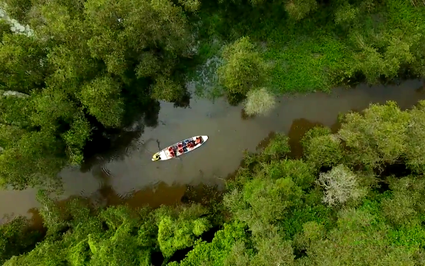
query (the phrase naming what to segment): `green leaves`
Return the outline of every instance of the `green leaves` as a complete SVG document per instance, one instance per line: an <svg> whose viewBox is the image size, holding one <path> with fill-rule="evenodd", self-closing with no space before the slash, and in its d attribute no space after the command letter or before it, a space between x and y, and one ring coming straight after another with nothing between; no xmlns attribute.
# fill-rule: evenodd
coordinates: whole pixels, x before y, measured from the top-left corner
<svg viewBox="0 0 425 266"><path fill-rule="evenodd" d="M265 64L262 60L258 52L256 52L255 47L250 41L248 37L243 37L232 44L225 47L222 54L225 61L225 64L218 69L219 80L229 93L239 93L244 95L251 89L261 86L264 81L266 68Z"/></svg>
<svg viewBox="0 0 425 266"><path fill-rule="evenodd" d="M410 112L411 118L410 122L408 126L407 135L406 139L407 139L405 154L407 163L411 169L417 172L421 173L425 173L425 155L423 151L425 149L423 140L425 137L425 101L420 101L417 106L413 108Z"/></svg>
<svg viewBox="0 0 425 266"><path fill-rule="evenodd" d="M18 217L0 227L0 263L4 264L3 263L11 257L30 250L32 247L41 236L40 232L33 230L29 229L29 222L26 218Z"/></svg>
<svg viewBox="0 0 425 266"><path fill-rule="evenodd" d="M116 127L120 125L122 113L123 113L123 102L120 96L121 89L119 83L113 80L111 77L106 76L104 77L96 79L83 87L79 96L81 101L88 110L88 113L92 115L106 127Z"/></svg>
<svg viewBox="0 0 425 266"><path fill-rule="evenodd" d="M177 219L170 214L164 214L159 217L158 228L158 240L159 246L163 254L166 258L170 258L176 251L192 246L195 242L196 238L200 237L202 233L208 231L212 226L208 219L204 217L198 217L204 212L199 205L193 205L187 209L183 209L182 212Z"/></svg>
<svg viewBox="0 0 425 266"><path fill-rule="evenodd" d="M176 263L176 265L187 266L191 266L202 265L202 263L209 265L237 265L241 255L244 256L245 250L244 244L249 242L245 233L246 227L242 222L234 222L229 224L224 224L224 229L217 231L211 243L208 243L204 241L199 241L194 245L194 249L189 252L184 260L180 264ZM242 254L238 254L238 247L242 246Z"/></svg>
<svg viewBox="0 0 425 266"><path fill-rule="evenodd" d="M261 89L256 89L248 92L247 95L247 100L245 104L245 108L244 109L247 115L265 115L269 114L271 110L275 107L276 103L276 100L274 96L265 88L259 88Z"/></svg>
<svg viewBox="0 0 425 266"><path fill-rule="evenodd" d="M263 155L268 156L275 159L280 158L286 155L290 152L289 139L287 136L281 133L277 133L272 139L270 143L267 145L262 153Z"/></svg>
<svg viewBox="0 0 425 266"><path fill-rule="evenodd" d="M138 117L149 108L153 100L179 101L186 90L176 71L176 65L180 58L191 56L190 48L194 43L187 17L182 7L168 0L152 1L143 0L131 1L126 0L117 2L108 0L72 1L41 1L7 0L5 6L10 15L28 24L35 33L28 36L21 34L12 34L8 24L1 23L0 66L0 90L16 96L19 92L29 95L24 99L3 95L0 100L0 120L3 138L19 131L25 137L23 141L39 138L43 131L43 145L25 146L24 150L30 150L35 156L25 156L26 166L43 164L43 167L33 168L31 174L19 168L16 162L5 161L23 157L23 151L16 147L4 144L0 165L6 165L10 171L0 169L2 181L22 188L40 183L45 179L57 175L59 165L78 164L84 161L83 150L94 129L101 130L120 127L131 122L130 114ZM188 10L195 11L200 7L198 2L184 1L180 3ZM134 105L139 112L136 116ZM1 143L8 142L2 138ZM124 121L124 113L127 117Z"/></svg>
<svg viewBox="0 0 425 266"><path fill-rule="evenodd" d="M363 115L356 113L350 113L345 116L345 121L338 133L340 137L345 143L348 148L352 150L351 156L354 161L362 164L368 167L373 167L378 166L383 163L394 163L404 153L406 146L406 140L407 126L409 122L409 114L400 110L395 102L390 101L385 105L372 104L369 108L365 110Z"/></svg>
<svg viewBox="0 0 425 266"><path fill-rule="evenodd" d="M157 99L169 101L174 101L179 100L182 96L184 92L184 88L181 84L163 76L161 76L157 78L155 83L152 87L152 92L153 90L152 96Z"/></svg>
<svg viewBox="0 0 425 266"><path fill-rule="evenodd" d="M306 158L307 162L312 163L315 168L318 169L323 166L328 167L336 166L336 165L344 160L345 155L341 145L341 140L337 134L331 134L330 128L319 127L315 127L306 133L301 141L303 146L304 157Z"/></svg>
<svg viewBox="0 0 425 266"><path fill-rule="evenodd" d="M317 9L318 7L316 0L309 0L305 1L297 0L292 0L294 1L289 1L285 4L285 8L289 15L296 20L300 20L304 18L310 13Z"/></svg>
<svg viewBox="0 0 425 266"><path fill-rule="evenodd" d="M84 159L82 151L86 143L90 138L91 134L91 127L89 123L81 112L74 120L71 125L71 129L64 133L63 138L67 146L68 157L69 157L71 163L78 165L82 163Z"/></svg>
<svg viewBox="0 0 425 266"><path fill-rule="evenodd" d="M0 88L4 90L9 90L27 93L34 89L41 88L43 85L45 75L48 70L48 66L44 60L46 55L44 49L37 40L33 37L17 34L3 34L2 42L0 45L0 71L2 74L0 77Z"/></svg>

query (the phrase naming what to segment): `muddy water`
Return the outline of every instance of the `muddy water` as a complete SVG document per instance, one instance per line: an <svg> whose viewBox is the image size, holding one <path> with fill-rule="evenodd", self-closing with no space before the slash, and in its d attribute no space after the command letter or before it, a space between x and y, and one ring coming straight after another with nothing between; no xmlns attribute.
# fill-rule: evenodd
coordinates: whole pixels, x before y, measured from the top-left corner
<svg viewBox="0 0 425 266"><path fill-rule="evenodd" d="M138 206L148 203L156 206L178 202L184 194L186 184L223 184L223 178L237 168L242 158L243 149L254 151L258 144L273 131L285 132L296 139L312 124L319 123L329 126L335 125L338 113L367 108L370 103L383 103L388 100L395 100L403 108L409 108L419 100L425 98L422 81L410 80L399 85L377 86L372 87L361 85L354 89L336 88L331 94L319 93L303 95L286 96L279 98L279 104L269 116L246 119L242 118L242 107L232 107L220 99L213 102L200 99L192 99L190 108L175 108L169 103L161 103L158 127L145 129L143 134L126 151L125 155L105 159L102 163L93 166L90 170L83 173L77 169L67 169L60 173L64 181L65 192L60 198L64 199L73 195L89 196L105 204L114 204L127 203L133 206ZM179 140L199 134L211 137L204 147L177 159L164 162L151 162L151 156L158 148L157 140L162 148ZM0 191L0 215L8 214L32 216L29 210L38 206L33 189L23 191ZM123 196L130 196L123 201Z"/></svg>

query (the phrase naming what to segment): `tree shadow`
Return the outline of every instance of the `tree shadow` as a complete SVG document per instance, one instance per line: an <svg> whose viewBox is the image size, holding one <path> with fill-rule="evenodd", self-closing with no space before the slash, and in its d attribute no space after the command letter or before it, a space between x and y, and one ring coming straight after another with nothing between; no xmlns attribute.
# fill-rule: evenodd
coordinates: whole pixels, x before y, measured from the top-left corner
<svg viewBox="0 0 425 266"><path fill-rule="evenodd" d="M291 148L291 151L290 156L296 159L302 158L303 154L303 149L301 144L301 140L307 131L317 126L323 126L323 124L318 122L313 122L303 118L299 118L301 119L297 119L293 120L292 124L288 133L289 140L289 144Z"/></svg>
<svg viewBox="0 0 425 266"><path fill-rule="evenodd" d="M232 106L237 106L241 103L246 99L246 96L244 94L238 93L227 93L226 96L227 102Z"/></svg>
<svg viewBox="0 0 425 266"><path fill-rule="evenodd" d="M257 144L256 149L257 151L262 150L268 146L273 138L276 136L276 132L275 131L271 131L268 135L267 137L266 137Z"/></svg>
<svg viewBox="0 0 425 266"><path fill-rule="evenodd" d="M175 102L174 103L174 107L177 108L191 108L190 106L190 102L192 98L191 94L187 91L185 91L181 98Z"/></svg>
<svg viewBox="0 0 425 266"><path fill-rule="evenodd" d="M256 117L255 115L248 115L245 110L244 107L241 111L241 119L244 120L248 120L252 119Z"/></svg>

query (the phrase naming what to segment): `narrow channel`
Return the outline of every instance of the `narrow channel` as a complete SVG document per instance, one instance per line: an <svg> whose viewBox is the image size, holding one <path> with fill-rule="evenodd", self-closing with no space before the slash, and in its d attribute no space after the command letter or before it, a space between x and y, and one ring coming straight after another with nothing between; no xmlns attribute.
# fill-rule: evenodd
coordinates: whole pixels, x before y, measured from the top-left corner
<svg viewBox="0 0 425 266"><path fill-rule="evenodd" d="M133 206L171 204L179 202L184 193L186 184L196 185L200 183L222 185L225 177L236 170L240 163L244 150L254 151L260 142L272 132L284 132L294 139L300 138L308 125L320 124L331 126L335 124L338 114L354 110L358 111L364 109L371 103L383 103L390 99L396 101L402 109L409 108L425 97L425 92L422 80L407 80L398 85L385 85L369 86L363 84L351 89L337 88L329 94L324 93L284 96L279 98L279 103L270 115L264 117L244 118L241 106L230 106L221 98L213 102L205 99L191 99L190 108L174 108L173 103L162 103L158 119L158 126L145 129L141 137L134 139L124 152L111 151L106 155L96 156L102 159L87 170L67 169L59 173L64 181L64 194L59 197L63 199L76 195L92 197L107 204L115 204L125 197L125 202ZM11 217L18 215L31 217L38 206L33 188L22 191L0 191L0 215ZM162 148L185 138L203 133L210 137L205 146L178 159L162 162L151 162L151 155L158 150L158 141Z"/></svg>

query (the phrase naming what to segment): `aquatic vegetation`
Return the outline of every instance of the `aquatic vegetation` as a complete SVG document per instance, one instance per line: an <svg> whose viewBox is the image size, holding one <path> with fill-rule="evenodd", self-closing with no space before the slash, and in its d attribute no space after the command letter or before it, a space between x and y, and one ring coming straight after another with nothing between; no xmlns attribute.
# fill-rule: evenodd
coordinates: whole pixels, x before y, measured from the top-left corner
<svg viewBox="0 0 425 266"><path fill-rule="evenodd" d="M265 115L269 114L276 104L276 100L274 95L269 92L266 88L261 88L259 89L254 89L248 92L247 95L247 100L246 100L244 108L247 115Z"/></svg>

